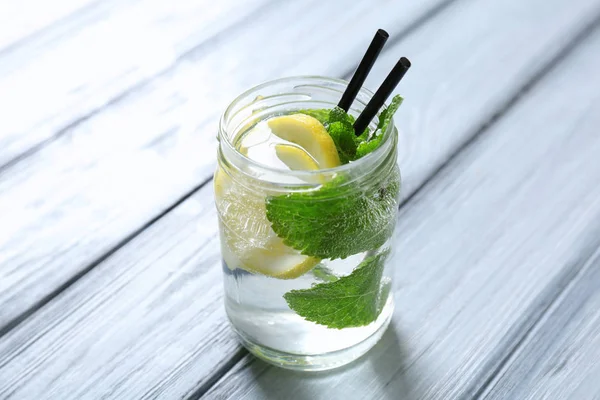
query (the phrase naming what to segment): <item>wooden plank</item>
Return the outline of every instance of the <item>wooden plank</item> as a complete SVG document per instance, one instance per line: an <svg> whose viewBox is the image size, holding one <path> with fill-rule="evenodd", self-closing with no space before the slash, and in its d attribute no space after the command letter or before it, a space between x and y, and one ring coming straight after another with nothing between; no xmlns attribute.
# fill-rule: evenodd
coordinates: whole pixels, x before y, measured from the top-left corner
<svg viewBox="0 0 600 400"><path fill-rule="evenodd" d="M545 2L536 0L504 3L486 2L475 8L470 2L458 2L447 17L427 26L415 36L407 38L380 58L365 85L375 90L400 55L408 55L414 65L396 92L404 95L406 99L396 117L400 131L399 154L403 178L403 197L407 198L419 187L447 160L482 128L494 120L500 112L515 101L525 82L532 82L549 65L562 57L561 52L573 38L575 33L595 19L600 11L598 1L587 1L571 5L579 11L567 10L569 2L561 1Z"/></svg>
<svg viewBox="0 0 600 400"><path fill-rule="evenodd" d="M23 153L27 154L99 110L156 75L171 70L180 59L194 59L226 43L218 33L229 27L233 30L265 30L269 26L256 27L263 19L261 14L276 15L278 8L289 6L272 0L248 0L241 7L238 1L228 0L217 3L206 1L178 0L171 2L156 0L107 0L69 24L73 27L67 33L62 26L35 41L30 41L6 57L0 58L0 104L5 104L6 113L0 123L0 166L13 162ZM353 44L363 46L378 23L384 26L388 25L392 33L402 29L441 4L448 3L455 0L429 0L403 5L401 14L380 16L381 7L389 8L388 2L382 0L367 11L367 2L349 7L345 14L350 18L335 22L330 18L319 25L306 21L301 34L296 39L313 45L315 40L306 38L306 27L311 26L332 34L330 38L312 36L322 42L327 41L328 56L334 48L353 40ZM302 0L298 14L312 14L313 10L320 9L331 15L341 13L341 8L323 7L309 0ZM332 25L342 29L353 23L360 26L357 31L370 33L359 38L354 33L345 37L339 29L337 34L322 25ZM342 50L333 63L348 62ZM365 21L360 20L353 10L357 8L367 15ZM236 51L226 54L232 62ZM378 21L368 15L379 14ZM350 64L343 64L344 71L350 68ZM198 44L208 39L209 43L202 46ZM226 84L219 91L226 91Z"/></svg>
<svg viewBox="0 0 600 400"><path fill-rule="evenodd" d="M599 116L596 102L600 78L592 74L600 56L592 52L600 38L594 37L505 121L457 159L403 209L397 238L399 259L396 293L398 304L394 327L371 353L352 366L329 374L301 375L268 368L263 363L244 369L241 363L206 398L229 394L235 398L322 397L350 393L357 398L372 398L390 393L395 398L404 390L430 398L452 398L456 394L476 389L490 368L485 368L508 334L511 343L517 340L532 316L524 312L536 301L548 282L563 278L561 269L591 240L597 242L598 235L590 233L589 221L600 216L599 187L593 184L600 177L595 157L600 149L600 139L595 132ZM228 332L221 303L220 269L209 186L205 187L115 253L0 340L0 396L17 399L56 397L68 399L84 394L86 398L131 398L158 393L166 397L189 394L200 395L240 354L232 336ZM584 86L574 84L574 77L589 76ZM581 169L589 172L579 180L572 177ZM457 26L463 21L455 14ZM570 101L575 94L579 102Z"/></svg>
<svg viewBox="0 0 600 400"><path fill-rule="evenodd" d="M600 398L600 303L600 252L597 252L540 323L520 346L503 368L482 398L489 399L537 399L560 400L583 399L597 400Z"/></svg>
<svg viewBox="0 0 600 400"><path fill-rule="evenodd" d="M5 54L0 53L0 104L2 108L0 123L0 167L21 154L35 148L57 134L60 130L98 110L118 96L146 80L172 67L182 55L221 32L242 27L258 10L270 4L272 0L248 0L241 6L236 0L225 0L217 3L209 1L176 0L167 2L160 0L109 0L88 8L46 32Z"/></svg>
<svg viewBox="0 0 600 400"><path fill-rule="evenodd" d="M10 333L0 340L0 399L102 399L180 398L209 381L212 373L227 365L227 357L237 351L238 347L225 321L222 309L222 285L218 284L221 274L218 239L213 228L217 222L209 185L137 237L126 249L115 254L88 274L83 283L60 295L60 301L54 302L36 314L35 320L30 320L21 332L24 336Z"/></svg>
<svg viewBox="0 0 600 400"><path fill-rule="evenodd" d="M235 95L261 81L296 72L304 60L304 71L313 73L319 70L314 60L324 60L324 64L331 65L331 48L344 49L336 54L337 71L341 75L364 49L378 26L392 26L391 32L397 32L409 24L408 15L421 16L432 3L423 2L400 13L389 13L382 19L380 6L371 2L356 2L349 5L342 0L324 2L313 0L306 2L284 2L261 13L247 28L234 31L223 41L215 40L211 47L200 49L168 73L121 99L68 132L38 153L0 174L0 215L8 215L0 232L0 329L28 310L44 302L56 290L90 266L93 262L162 212L212 174L215 161L215 140L218 116ZM351 30L346 29L353 20L362 22ZM345 18L333 18L341 9L345 10ZM293 52L289 50L290 43L296 43Z"/></svg>
<svg viewBox="0 0 600 400"><path fill-rule="evenodd" d="M600 77L596 72L600 63L600 32L597 28L595 34L565 60L507 115L453 160L402 209L397 239L397 284L395 291L397 305L392 328L370 354L347 368L318 376L288 372L246 357L213 387L206 398L259 399L263 398L324 399L351 395L355 398L388 398L435 399L473 398L545 312L551 302L580 270L600 244L600 169L597 156L600 149L600 139L597 128L600 123ZM586 394L599 389L597 379L592 387L591 377L586 380ZM508 399L521 399L518 393Z"/></svg>
<svg viewBox="0 0 600 400"><path fill-rule="evenodd" d="M4 1L0 3L0 54L8 47L15 45L42 30L51 26L55 23L61 23L72 14L76 14L88 8L94 7L96 0L64 0L52 3L38 0L22 0L18 1Z"/></svg>

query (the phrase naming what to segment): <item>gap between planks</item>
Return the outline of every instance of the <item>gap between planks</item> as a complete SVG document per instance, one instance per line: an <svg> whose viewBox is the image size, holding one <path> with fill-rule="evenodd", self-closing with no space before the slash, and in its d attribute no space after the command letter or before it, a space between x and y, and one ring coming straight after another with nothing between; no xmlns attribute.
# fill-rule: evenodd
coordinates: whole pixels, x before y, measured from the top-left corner
<svg viewBox="0 0 600 400"><path fill-rule="evenodd" d="M62 292L70 287L93 269L130 242L141 233L145 230L192 196L207 184L212 181L212 176L199 184L171 205L124 238L116 245L101 256L92 262L61 285L42 298L29 309L12 320L8 322L5 326L0 326L0 338L16 327L34 313L57 296Z"/></svg>
<svg viewBox="0 0 600 400"><path fill-rule="evenodd" d="M582 383L587 379L593 380L598 369L597 358L595 366L584 363L594 360L594 352L590 350L600 336L589 331L589 327L598 327L598 297L597 285L600 275L600 246L577 271L574 277L548 307L543 317L523 340L484 391L479 394L478 399L514 398L521 388L520 398L540 398L544 393L544 398L588 398L592 394L595 400L600 395L600 391L591 392L581 397L575 393L588 390ZM576 354L586 353L586 348L589 352L582 361ZM577 370L585 365L586 369L583 373ZM557 386L565 389L556 393ZM594 311L590 314L586 314L586 309ZM535 359L536 352L540 359Z"/></svg>

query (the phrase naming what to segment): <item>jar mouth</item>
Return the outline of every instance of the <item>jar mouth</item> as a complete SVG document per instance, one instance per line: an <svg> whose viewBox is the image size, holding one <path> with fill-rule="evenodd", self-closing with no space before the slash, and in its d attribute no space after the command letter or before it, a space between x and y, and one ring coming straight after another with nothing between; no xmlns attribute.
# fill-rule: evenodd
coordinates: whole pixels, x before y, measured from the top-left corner
<svg viewBox="0 0 600 400"><path fill-rule="evenodd" d="M242 112L247 110L256 103L247 100L259 95L263 92L268 93L270 87L285 86L289 88L283 93L267 94L260 100L275 101L277 106L289 106L288 111L311 107L296 107L303 102L322 105L322 108L332 108L336 106L337 102L318 100L313 97L308 89L324 90L335 94L338 101L349 82L341 79L312 75L281 78L265 82L246 90L232 101L220 118L218 139L221 145L226 147L227 157L231 163L243 172L239 165L248 165L254 170L263 171L264 175L283 174L303 182L300 186L306 186L306 182L314 181L315 177L321 176L334 176L352 171L362 170L367 173L386 159L391 147L395 145L394 135L395 127L393 118L389 123L380 145L374 151L359 159L336 167L309 171L298 171L268 166L252 159L239 152L234 145L233 140L241 130L241 123L236 126L235 134L230 136L226 133L232 119ZM354 102L350 112L354 114L360 113L374 93L363 87ZM379 111L374 120L369 126L373 130L376 126L380 113ZM255 119L261 121L260 114ZM386 103L382 110L390 104ZM292 103L297 106L292 108ZM224 151L220 146L220 152ZM294 82L299 82L295 86ZM255 178L254 174L249 174Z"/></svg>

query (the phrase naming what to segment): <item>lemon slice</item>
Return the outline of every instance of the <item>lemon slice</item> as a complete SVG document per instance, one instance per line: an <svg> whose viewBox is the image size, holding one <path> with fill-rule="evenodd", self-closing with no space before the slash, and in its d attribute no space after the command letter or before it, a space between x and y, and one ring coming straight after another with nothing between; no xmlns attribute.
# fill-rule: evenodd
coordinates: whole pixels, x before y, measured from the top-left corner
<svg viewBox="0 0 600 400"><path fill-rule="evenodd" d="M307 152L300 148L292 145L282 144L275 145L275 151L278 158L283 162L292 170L307 171L316 170L320 169L317 163Z"/></svg>
<svg viewBox="0 0 600 400"><path fill-rule="evenodd" d="M319 263L319 259L303 255L298 251L285 245L282 239L275 234L266 216L265 199L268 193L261 193L252 187L251 182L245 182L243 176L233 178L220 168L215 173L214 185L217 207L219 211L222 252L225 262L230 269L241 268L247 271L281 279L294 279L309 271ZM267 120L267 125L273 134L293 144L277 144L275 148L276 156L292 170L305 170L312 171L341 165L335 144L322 124L315 118L302 114L275 117ZM238 151L247 154L248 149L244 147Z"/></svg>
<svg viewBox="0 0 600 400"><path fill-rule="evenodd" d="M239 182L234 182L229 175L220 168L215 172L214 186L217 207L219 211L222 249L222 256L227 266L231 269L240 268L247 271L281 279L291 279L299 277L310 270L321 261L317 258L306 256L284 244L271 228L271 224L266 217L265 197L247 189Z"/></svg>
<svg viewBox="0 0 600 400"><path fill-rule="evenodd" d="M298 277L309 271L321 261L317 258L305 256L285 245L279 237L273 237L264 249L255 247L246 252L241 259L240 259L247 270L264 274L273 277L281 279L293 279Z"/></svg>
<svg viewBox="0 0 600 400"><path fill-rule="evenodd" d="M341 165L340 159L335 144L323 125L315 118L311 116L303 114L294 114L275 117L268 120L267 123L273 134L285 140L298 145L304 149L318 163L319 169L332 168Z"/></svg>

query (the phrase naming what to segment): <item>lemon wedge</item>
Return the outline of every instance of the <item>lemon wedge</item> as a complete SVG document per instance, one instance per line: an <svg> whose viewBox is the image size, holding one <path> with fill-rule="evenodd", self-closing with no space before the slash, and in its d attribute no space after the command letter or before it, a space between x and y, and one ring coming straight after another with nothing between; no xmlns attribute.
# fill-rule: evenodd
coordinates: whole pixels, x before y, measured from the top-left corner
<svg viewBox="0 0 600 400"><path fill-rule="evenodd" d="M304 149L318 163L319 169L332 168L341 165L340 159L335 144L333 140L324 127L317 119L311 116L303 114L294 114L288 115L280 116L269 119L267 123L272 133L280 138L292 143L296 144Z"/></svg>
<svg viewBox="0 0 600 400"><path fill-rule="evenodd" d="M319 263L320 259L303 255L298 251L285 245L282 239L275 234L267 218L265 200L268 193L262 193L257 189L240 173L231 176L219 167L215 174L214 187L219 218L223 258L227 266L231 269L241 268L247 271L281 279L294 279L309 271ZM290 143L280 143L274 146L276 155L290 170L313 171L326 168L331 168L341 165L335 144L322 124L316 118L302 114L295 114L275 117L266 121L271 133ZM238 150L243 154L248 155L248 147L243 146Z"/></svg>
<svg viewBox="0 0 600 400"><path fill-rule="evenodd" d="M319 166L317 163L307 152L300 148L292 145L282 144L275 145L275 151L278 158L283 162L292 170L307 171L318 170Z"/></svg>
<svg viewBox="0 0 600 400"><path fill-rule="evenodd" d="M270 223L266 217L265 197L253 191L251 192L220 168L215 172L214 186L217 209L219 210L222 251L222 256L229 269L241 268L247 271L281 279L294 279L306 273L321 261L317 258L306 256L284 244L282 239L278 237L272 229Z"/></svg>
<svg viewBox="0 0 600 400"><path fill-rule="evenodd" d="M280 238L274 237L269 242L265 248L260 248L254 247L244 254L241 260L246 270L259 273L276 278L283 279L293 279L298 277L309 271L321 261L317 258L305 256L285 245Z"/></svg>

